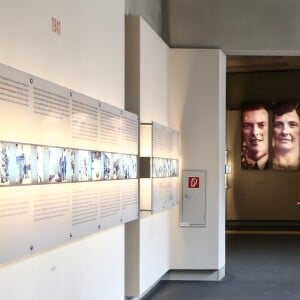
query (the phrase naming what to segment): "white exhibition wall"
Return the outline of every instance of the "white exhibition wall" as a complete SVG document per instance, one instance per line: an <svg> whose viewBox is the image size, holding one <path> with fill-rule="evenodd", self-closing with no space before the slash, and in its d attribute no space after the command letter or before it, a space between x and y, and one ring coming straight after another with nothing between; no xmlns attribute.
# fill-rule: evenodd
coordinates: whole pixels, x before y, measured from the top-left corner
<svg viewBox="0 0 300 300"><path fill-rule="evenodd" d="M47 300L60 299L73 299L77 300L88 299L124 299L123 283L124 279L123 268L124 270L124 257L123 246L124 240L123 225L105 230L99 234L95 234L81 240L71 242L65 245L52 250L34 255L29 258L25 258L6 265L2 265L0 271L0 293L1 299L13 300L28 299L32 299L36 300L43 299Z"/></svg>
<svg viewBox="0 0 300 300"><path fill-rule="evenodd" d="M140 222L140 294L142 294L158 282L158 280L170 269L170 228L170 211L163 211L153 215L142 218Z"/></svg>
<svg viewBox="0 0 300 300"><path fill-rule="evenodd" d="M118 107L124 108L124 0L79 0L75 2L70 0L62 1L57 0L47 1L30 0L25 2L3 0L1 4L0 16L1 20L0 37L1 48L0 53L0 62L7 65L50 81ZM59 20L61 29L60 35L52 31L52 18Z"/></svg>
<svg viewBox="0 0 300 300"><path fill-rule="evenodd" d="M225 265L225 191L224 184L225 132L226 126L225 122L226 112L225 105L226 59L224 54L218 50L184 49L171 49L170 53L169 116L169 126L180 129L181 137L181 150L182 162L181 166L183 170L207 170L206 202L207 206L207 227L179 227L179 219L180 210L178 206L171 210L171 228L172 232L171 239L171 269L210 270L221 270Z"/></svg>
<svg viewBox="0 0 300 300"><path fill-rule="evenodd" d="M138 69L132 69L126 70L127 79L134 80L126 83L130 86L130 99L126 96L126 100L131 101L130 107L140 107L140 122L149 123L154 121L163 125L168 126L168 77L169 48L141 17L129 16L126 21L127 27L126 43L132 41L127 49L126 59L129 66L137 67ZM126 296L139 296L143 294L148 290L169 270L170 256L170 211L166 210L152 215L148 213L142 214L140 220L134 221L126 225L126 263L128 266L126 269L126 287L125 292ZM133 84L136 82L140 84Z"/></svg>
<svg viewBox="0 0 300 300"><path fill-rule="evenodd" d="M140 114L140 120L145 123L153 121L168 126L168 88L169 68L168 64L169 60L169 48L141 17L140 19ZM170 248L169 245L170 240L169 221L169 211L165 211L159 213L141 218L140 223L140 295L148 289L154 284L168 271L169 267Z"/></svg>
<svg viewBox="0 0 300 300"><path fill-rule="evenodd" d="M2 22L0 30L0 62L7 65L100 100L123 109L124 105L124 1L116 0L59 1L45 2L31 0L24 2L13 0L1 2L0 18ZM0 265L0 298L8 300L31 299L81 299L124 299L124 225L120 225L85 238L68 243L51 250L25 257L19 260ZM60 22L60 35L52 30L52 17Z"/></svg>
<svg viewBox="0 0 300 300"><path fill-rule="evenodd" d="M169 47L164 42L142 18L140 18L140 95L140 121L143 123L147 123L154 121L163 125L168 126L168 100L169 60Z"/></svg>
<svg viewBox="0 0 300 300"><path fill-rule="evenodd" d="M138 98L133 100L139 108L140 122L156 122L179 130L182 141L182 168L208 168L208 219L206 228L179 228L179 207L133 221L126 229L126 249L132 254L127 274L132 274L132 284L135 295L141 295L150 288L170 269L220 269L225 265L224 202L224 161L225 139L225 57L219 50L171 50L171 60L169 61L170 50L144 20L139 17L139 38L137 42L139 47ZM2 24L0 31L0 63L10 66L124 109L124 0L53 1L49 3L32 0L22 3L15 0L5 0L1 5L0 17ZM124 271L125 233L123 224L63 245L54 249L29 256L0 266L0 298L5 300L34 299L78 300L87 299L117 300L124 299L125 281ZM59 20L61 27L60 35L52 31L52 18Z"/></svg>

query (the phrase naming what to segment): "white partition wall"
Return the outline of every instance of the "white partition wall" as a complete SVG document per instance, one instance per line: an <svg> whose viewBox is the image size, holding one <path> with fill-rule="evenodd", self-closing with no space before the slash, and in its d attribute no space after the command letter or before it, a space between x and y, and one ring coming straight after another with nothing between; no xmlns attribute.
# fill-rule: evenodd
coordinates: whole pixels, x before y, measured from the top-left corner
<svg viewBox="0 0 300 300"><path fill-rule="evenodd" d="M168 126L168 72L169 48L141 17L126 17L126 109L139 114L141 123L150 123L154 121L164 125ZM149 214L142 214L140 220L131 222L125 225L126 229L126 283L125 292L126 296L139 296L143 294L153 286L169 269L170 253L169 245L170 241L169 219L170 217L170 212L166 210L153 215Z"/></svg>
<svg viewBox="0 0 300 300"><path fill-rule="evenodd" d="M207 170L206 187L206 227L179 227L179 207L173 208L171 217L172 223L171 228L172 232L171 239L171 269L192 270L217 270L217 276L213 279L219 279L224 275L225 257L225 200L224 177L225 135L225 96L226 62L225 55L218 50L182 49L171 49L170 53L169 118L170 126L180 129L181 136L182 169L191 170Z"/></svg>
<svg viewBox="0 0 300 300"><path fill-rule="evenodd" d="M31 0L24 2L13 0L3 0L1 4L0 18L2 23L0 30L0 63L7 65L115 106L124 110L124 0L49 1L37 1ZM45 299L65 300L69 299L80 300L85 299L124 300L124 225L119 225L81 239L66 243L56 248L26 256L21 259L8 262L0 265L0 299L10 300ZM31 231L24 226L22 230Z"/></svg>
<svg viewBox="0 0 300 300"><path fill-rule="evenodd" d="M0 293L1 299L14 300L25 299L43 299L47 300L60 299L73 299L77 300L88 299L103 299L107 300L112 299L124 299L123 285L124 277L123 271L124 267L124 247L122 246L124 242L124 232L123 227L119 226L104 231L99 234L92 235L82 240L67 244L58 248L1 266L0 273L0 285L1 289Z"/></svg>

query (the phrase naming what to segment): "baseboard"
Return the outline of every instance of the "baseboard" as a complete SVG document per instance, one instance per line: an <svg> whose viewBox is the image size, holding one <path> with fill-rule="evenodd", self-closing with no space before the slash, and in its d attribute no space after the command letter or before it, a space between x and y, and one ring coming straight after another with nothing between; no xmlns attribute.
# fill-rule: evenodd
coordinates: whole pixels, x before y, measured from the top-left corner
<svg viewBox="0 0 300 300"><path fill-rule="evenodd" d="M159 284L162 279L162 277L153 284L145 291L140 295L138 296L125 296L125 300L140 300L144 297L152 292L157 288Z"/></svg>
<svg viewBox="0 0 300 300"><path fill-rule="evenodd" d="M224 267L218 270L170 270L165 274L156 282L140 296L129 297L125 297L125 300L141 300L146 296L150 294L156 290L159 286L159 284L163 281L218 281L222 280L225 276L225 265Z"/></svg>
<svg viewBox="0 0 300 300"><path fill-rule="evenodd" d="M163 276L161 280L180 281L218 281L222 280L225 276L225 265L224 267L218 270L170 270Z"/></svg>
<svg viewBox="0 0 300 300"><path fill-rule="evenodd" d="M226 223L226 230L230 231L231 230L241 230L241 231L245 230L266 231L300 231L300 220L227 220Z"/></svg>

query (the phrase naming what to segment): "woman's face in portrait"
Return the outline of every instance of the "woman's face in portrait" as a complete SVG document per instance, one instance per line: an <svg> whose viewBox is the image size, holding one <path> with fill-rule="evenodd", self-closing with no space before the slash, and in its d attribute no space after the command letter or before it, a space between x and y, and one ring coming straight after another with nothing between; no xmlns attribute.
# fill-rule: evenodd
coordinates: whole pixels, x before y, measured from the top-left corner
<svg viewBox="0 0 300 300"><path fill-rule="evenodd" d="M294 149L295 147L299 147L299 117L296 111L294 111L286 113L280 116L278 115L274 115L273 130L273 144L275 151L280 151L285 152Z"/></svg>

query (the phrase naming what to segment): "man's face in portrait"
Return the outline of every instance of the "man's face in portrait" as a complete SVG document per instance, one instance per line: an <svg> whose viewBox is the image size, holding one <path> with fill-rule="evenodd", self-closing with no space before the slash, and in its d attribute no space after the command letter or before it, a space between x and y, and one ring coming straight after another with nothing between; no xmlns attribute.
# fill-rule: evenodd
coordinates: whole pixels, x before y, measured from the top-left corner
<svg viewBox="0 0 300 300"><path fill-rule="evenodd" d="M243 148L245 148L246 153L248 157L255 161L257 161L268 153L268 113L266 109L262 108L261 109L245 111L243 112L242 123L243 144Z"/></svg>

